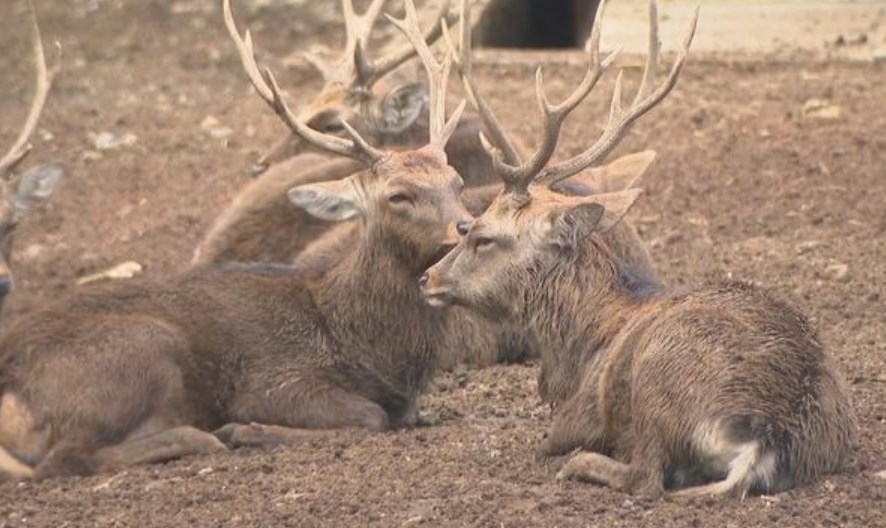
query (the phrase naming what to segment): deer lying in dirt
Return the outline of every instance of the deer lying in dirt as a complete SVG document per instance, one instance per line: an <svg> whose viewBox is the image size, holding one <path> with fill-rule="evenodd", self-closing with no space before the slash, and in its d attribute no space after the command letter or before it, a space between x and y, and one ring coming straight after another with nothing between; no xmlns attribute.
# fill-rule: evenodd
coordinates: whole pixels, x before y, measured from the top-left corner
<svg viewBox="0 0 886 528"><path fill-rule="evenodd" d="M232 25L231 34L257 92L292 130L315 147L362 161L368 169L342 180L299 186L288 192L292 202L327 220L361 219L364 231L356 249L319 279L309 280L286 266L238 265L199 268L161 281L139 281L95 286L3 329L0 336L0 473L7 478L45 477L94 471L224 448L216 436L204 431L230 423L217 434L235 445L245 435L260 443L296 438L306 429L357 427L380 430L412 423L416 417L416 399L429 381L440 334L440 314L423 303L417 283L420 273L456 243L456 227L471 219L457 198L462 179L446 163L444 147L460 116L464 103L447 120L445 114L446 81L452 55L439 63L421 37L414 6L408 1L406 20L395 22L417 48L429 77L430 142L415 151L389 152L374 148L345 123L350 139L320 133L298 121L282 98L275 78L256 64L248 35L244 40ZM252 422L272 425L266 427L236 424Z"/></svg>
<svg viewBox="0 0 886 528"><path fill-rule="evenodd" d="M548 103L539 75L539 96L544 112L544 139L530 162L512 166L495 153L497 170L507 186L488 211L476 220L461 243L422 278L426 298L431 305L464 304L494 319L513 318L532 332L542 351L540 394L554 406L554 421L541 450L545 455L563 455L582 448L560 471L558 478L586 480L655 497L667 487L684 487L679 493L688 495L770 493L805 484L840 468L853 448L856 426L844 383L808 319L797 309L756 286L733 282L711 289L686 292L665 289L637 278L608 244L605 234L618 226L641 192L634 190L584 197L565 197L550 190L551 185L602 159L622 138L633 122L660 102L675 84L694 34L695 20L667 80L655 87L658 45L656 5L651 1L650 53L639 92L628 107L622 107L621 75L617 81L608 124L599 140L579 155L557 164L550 163L564 118L589 91L583 84L561 106Z"/></svg>
<svg viewBox="0 0 886 528"><path fill-rule="evenodd" d="M53 164L36 167L19 176L15 174L16 169L32 150L29 140L36 127L58 66L49 71L46 66L42 42L33 7L29 5L33 16L33 36L36 72L35 94L23 127L14 143L7 153L0 158L0 310L7 295L13 290L13 280L9 265L14 228L28 212L48 201L63 178L64 173L60 164Z"/></svg>

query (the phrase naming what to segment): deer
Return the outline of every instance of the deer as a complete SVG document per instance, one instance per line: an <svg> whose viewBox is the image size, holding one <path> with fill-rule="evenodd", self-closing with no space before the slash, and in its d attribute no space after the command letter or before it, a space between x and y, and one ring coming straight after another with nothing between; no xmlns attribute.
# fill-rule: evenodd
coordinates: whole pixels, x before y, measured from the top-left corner
<svg viewBox="0 0 886 528"><path fill-rule="evenodd" d="M15 228L27 214L48 201L64 177L64 170L61 164L53 163L32 168L20 175L16 175L16 170L27 157L32 149L29 139L35 130L52 85L53 80L59 68L58 63L49 70L46 65L42 41L33 6L28 2L32 17L32 36L35 58L35 69L36 73L35 92L24 124L12 146L0 159L0 310L14 286L10 263Z"/></svg>
<svg viewBox="0 0 886 528"><path fill-rule="evenodd" d="M355 249L319 278L306 277L299 270L279 265L234 264L194 268L170 277L93 285L0 329L0 475L7 479L37 479L102 471L243 445L286 444L326 430L349 427L377 431L412 425L417 418L417 400L431 379L440 333L440 313L424 304L417 282L420 273L457 242L457 228L471 219L457 197L463 180L446 162L445 145L466 106L464 101L447 117L445 97L451 54L439 60L423 40L414 4L408 0L405 18L391 20L417 49L429 80L429 142L420 148L403 152L373 147L345 121L348 139L316 131L298 120L285 101L273 72L257 64L251 39L232 24L227 27L256 93L292 131L316 148L363 162L366 169L340 180L301 185L287 192L293 203L326 220L360 219L364 229ZM226 16L232 18L230 0L223 3Z"/></svg>
<svg viewBox="0 0 886 528"><path fill-rule="evenodd" d="M526 328L541 348L540 396L552 406L552 423L539 451L542 456L567 458L556 478L584 481L654 498L670 490L682 496L743 496L748 492L773 493L808 484L843 467L855 444L857 426L844 380L810 320L799 309L758 285L735 281L696 290L671 289L633 274L605 236L619 225L643 192L639 188L570 198L553 191L550 186L603 159L641 116L653 109L671 92L683 67L696 29L698 10L666 79L658 83L658 10L654 0L650 2L649 52L638 92L627 107L623 102L623 71L616 80L607 124L597 140L576 156L552 164L563 121L589 92L585 82L560 104L552 104L545 93L541 71L537 76L537 92L543 119L543 137L529 162L509 164L491 141L486 141L505 188L485 213L475 219L458 245L420 278L425 298L432 307L465 306L493 320L512 320ZM592 50L591 70L600 69L599 52ZM592 31L594 43L601 29L598 18Z"/></svg>
<svg viewBox="0 0 886 528"><path fill-rule="evenodd" d="M373 0L362 14L358 14L351 0L342 0L342 9L346 36L344 48L337 57L329 58L313 51L305 55L322 75L324 84L319 93L297 113L298 119L317 131L338 135L346 134L342 123L346 121L372 144L397 149L410 149L426 143L428 137L427 86L420 82L399 82L394 72L415 55L414 47L406 46L371 61L367 52L368 42L387 1ZM291 133L265 153L253 167L253 174L260 177L248 183L217 218L196 250L192 261L194 265L234 261L245 262L291 262L302 249L329 229L331 225L290 205L286 192L295 185L342 179L362 169L362 164L350 159L330 158L322 153L305 152L312 145ZM477 119L460 122L447 145L447 157L469 186L495 182L490 176L490 160L479 142ZM446 21L449 14L449 0L444 0L434 17L434 21ZM432 44L441 34L441 25L436 23L422 37Z"/></svg>

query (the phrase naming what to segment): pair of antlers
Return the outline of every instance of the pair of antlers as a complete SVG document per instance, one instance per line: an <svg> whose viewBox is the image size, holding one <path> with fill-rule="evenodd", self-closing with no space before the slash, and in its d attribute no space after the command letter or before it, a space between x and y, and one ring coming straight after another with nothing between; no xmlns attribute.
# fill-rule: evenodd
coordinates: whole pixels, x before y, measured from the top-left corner
<svg viewBox="0 0 886 528"><path fill-rule="evenodd" d="M53 78L60 68L60 60L51 70L47 69L42 41L34 7L29 0L28 4L32 19L32 34L35 57L36 75L35 94L24 125L12 147L0 160L0 178L4 182L9 181L15 169L27 156L30 152L31 146L29 139L34 132L51 87Z"/></svg>
<svg viewBox="0 0 886 528"><path fill-rule="evenodd" d="M374 61L368 58L366 50L373 29L387 0L373 0L362 14L357 14L352 0L341 0L346 33L346 42L342 53L337 59L329 61L309 52L305 56L321 73L326 84L340 84L352 90L367 92L375 82L407 61L418 52L414 46L406 46ZM434 23L423 35L422 40L431 44L442 35L442 26ZM443 0L434 20L447 20L450 13L450 0Z"/></svg>
<svg viewBox="0 0 886 528"><path fill-rule="evenodd" d="M316 131L297 119L283 98L277 81L269 69L259 67L256 61L250 31L241 37L233 18L229 0L224 0L223 7L225 23L229 33L236 46L242 64L252 84L260 96L275 112L294 133L317 148L358 159L372 167L388 154L371 146L344 120L342 124L351 140ZM445 113L446 86L453 61L453 52L447 53L442 62L436 59L427 42L428 36L422 33L413 0L406 0L406 15L402 20L385 15L409 40L414 53L418 54L429 78L430 134L430 145L442 150L458 123L465 105L463 100L447 121ZM374 0L365 14L357 19L353 15L353 6L349 0L344 0L346 19L349 30L348 43L360 55L362 35L367 36L383 4L383 0ZM401 53L397 58L401 62L409 58L410 54ZM440 32L446 32L445 18L441 23ZM445 7L448 12L448 1ZM383 70L377 69L376 74Z"/></svg>
<svg viewBox="0 0 886 528"><path fill-rule="evenodd" d="M552 104L546 94L541 66L536 70L536 95L544 123L544 133L538 149L524 162L486 101L478 93L472 72L470 0L462 0L460 47L457 63L469 100L480 115L489 136L481 132L481 139L492 158L495 169L505 183L506 191L524 201L528 199L528 187L534 183L550 186L566 179L599 162L614 149L636 120L662 101L675 85L684 64L695 33L699 10L697 6L682 46L668 75L662 83L656 87L660 46L658 34L658 8L655 0L650 1L649 13L650 21L648 54L640 87L634 99L626 109L622 105L623 70L619 74L616 81L607 124L597 141L581 153L560 163L549 164L558 143L563 123L568 116L591 92L602 74L612 63L618 54L618 49L601 60L600 55L601 24L605 1L600 2L591 35L586 45L588 64L584 78L576 89L559 104ZM456 47L447 34L447 42L453 54Z"/></svg>

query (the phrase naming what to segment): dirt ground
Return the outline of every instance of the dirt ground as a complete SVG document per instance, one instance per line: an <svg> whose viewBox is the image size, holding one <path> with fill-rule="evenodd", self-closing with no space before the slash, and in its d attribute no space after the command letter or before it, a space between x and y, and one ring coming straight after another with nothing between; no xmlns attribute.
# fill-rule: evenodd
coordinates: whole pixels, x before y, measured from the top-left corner
<svg viewBox="0 0 886 528"><path fill-rule="evenodd" d="M703 51L693 56L673 96L635 129L619 152L653 148L660 154L646 179L646 194L632 214L667 283L700 285L731 276L757 281L800 303L813 315L849 383L861 426L860 444L848 470L809 487L774 496L725 501L663 499L655 503L589 485L555 482L554 469L535 459L534 450L550 419L535 392L536 365L515 365L441 375L423 405L431 426L382 434L341 432L288 449L244 450L88 478L0 485L0 526L484 526L495 527L538 526L798 526L886 526L886 458L886 84L886 63L871 53L837 61L826 51L790 49L783 53ZM282 127L250 91L223 31L217 1L36 0L46 41L57 39L64 45L64 67L36 137L32 163L63 160L69 176L52 203L25 221L17 234L15 262L17 288L3 317L14 317L72 289L76 278L124 261L135 260L159 277L185 267L201 234L242 184L257 153L280 135ZM312 73L292 52L317 38L330 39L341 30L288 2L254 2L265 7L239 15L256 33L257 45L297 102L317 89ZM531 69L542 59L553 91L571 86L581 76L580 53L531 54L483 52L479 82L498 90L493 101L507 125L527 137L535 137ZM0 145L10 145L30 98L30 70L24 11L5 1L0 16ZM563 153L576 152L598 132L614 76L608 76L566 130ZM132 143L110 151L96 148L95 136L106 132ZM886 13L877 9L863 11L863 25L886 27ZM823 23L812 27L826 43L847 30ZM636 79L638 60L629 56L621 62Z"/></svg>

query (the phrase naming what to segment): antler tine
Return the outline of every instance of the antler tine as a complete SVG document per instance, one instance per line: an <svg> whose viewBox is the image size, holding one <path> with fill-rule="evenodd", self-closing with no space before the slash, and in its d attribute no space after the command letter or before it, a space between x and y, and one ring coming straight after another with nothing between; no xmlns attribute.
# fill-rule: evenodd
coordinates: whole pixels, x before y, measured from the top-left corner
<svg viewBox="0 0 886 528"><path fill-rule="evenodd" d="M430 144L443 148L448 140L458 121L464 106L463 101L447 122L446 117L446 91L448 78L453 59L452 53L448 52L442 61L438 62L422 34L413 0L405 0L406 11L405 18L401 20L386 14L387 19L405 35L415 49L427 73L429 82L429 120ZM446 23L444 19L441 23L441 29L446 33Z"/></svg>
<svg viewBox="0 0 886 528"><path fill-rule="evenodd" d="M448 31L444 32L444 36L451 55L456 56L455 62L460 74L466 94L472 105L479 114L503 162L509 164L516 165L521 163L522 159L489 105L479 94L472 73L472 29L471 6L470 0L462 0L460 7L460 53L456 53L454 45ZM492 146L488 150L492 153ZM493 155L493 161L497 157ZM486 144L490 143L487 139Z"/></svg>
<svg viewBox="0 0 886 528"><path fill-rule="evenodd" d="M234 21L229 0L223 0L223 8L225 24L238 52L243 67L249 79L259 95L265 101L293 132L309 143L321 149L361 160L371 166L384 157L384 153L373 148L350 126L345 126L352 140L345 139L315 131L297 119L283 98L275 78L269 69L260 70L255 58L252 39L248 29L242 39Z"/></svg>
<svg viewBox="0 0 886 528"><path fill-rule="evenodd" d="M364 74L365 84L370 85L388 73L392 71L416 55L417 51L414 46L408 45L370 63L364 59ZM443 21L449 23L454 22L454 18L451 18L450 9L451 0L443 0L431 26L423 35L423 41L429 45L437 41L443 33L443 25L436 22Z"/></svg>
<svg viewBox="0 0 886 528"><path fill-rule="evenodd" d="M60 68L60 59L51 70L47 70L43 45L35 10L31 0L28 4L32 17L32 35L35 54L36 78L34 99L28 113L24 126L16 140L10 149L0 160L0 178L7 179L12 173L16 166L24 160L31 150L29 139L35 129L44 106L54 77Z"/></svg>
<svg viewBox="0 0 886 528"><path fill-rule="evenodd" d="M353 0L341 0L346 32L346 42L341 61L345 70L355 65L358 82L365 83L363 76L369 74L368 62L365 56L364 48L367 44L369 38L386 0L374 0L362 15L357 15L353 5Z"/></svg>
<svg viewBox="0 0 886 528"><path fill-rule="evenodd" d="M550 186L568 178L603 159L619 142L637 119L649 111L664 99L675 85L686 59L696 30L700 6L697 5L681 49L665 81L655 89L651 88L655 81L657 66L652 63L658 61L658 18L655 0L651 0L650 15L650 52L644 72L644 77L634 102L625 110L621 107L622 75L617 79L612 100L609 119L602 135L593 145L580 154L564 162L544 169L536 180Z"/></svg>

